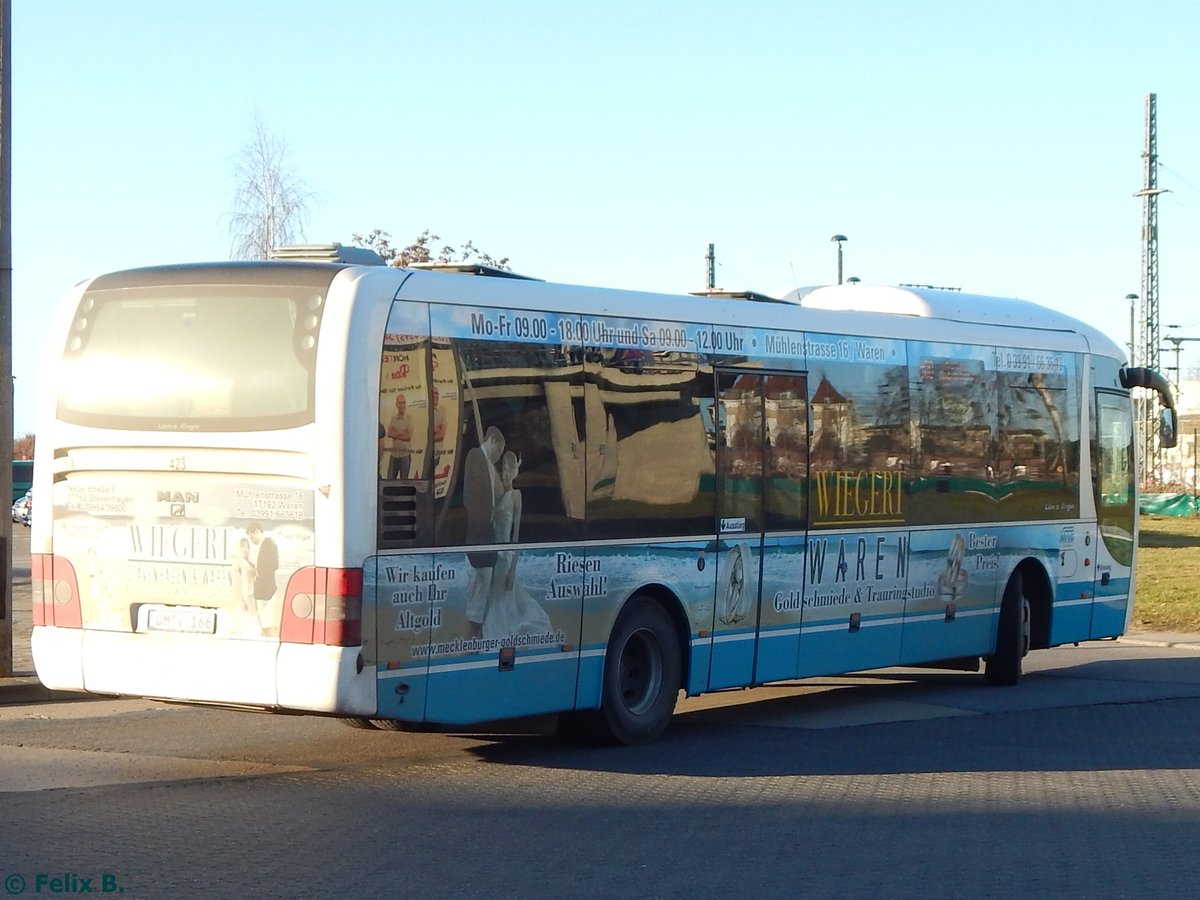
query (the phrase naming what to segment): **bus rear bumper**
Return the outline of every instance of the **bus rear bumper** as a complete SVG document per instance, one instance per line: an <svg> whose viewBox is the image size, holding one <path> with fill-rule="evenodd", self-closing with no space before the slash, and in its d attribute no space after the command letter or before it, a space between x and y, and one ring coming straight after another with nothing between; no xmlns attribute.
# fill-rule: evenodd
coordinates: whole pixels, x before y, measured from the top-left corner
<svg viewBox="0 0 1200 900"><path fill-rule="evenodd" d="M375 672L359 663L360 648L282 643L270 640L239 640L202 635L146 634L35 626L31 638L34 661L39 678L48 688L147 697L188 702L284 709L351 716L371 716L376 710Z"/></svg>
<svg viewBox="0 0 1200 900"><path fill-rule="evenodd" d="M31 648L34 665L39 680L48 688L56 690L84 691L84 681L81 663L83 629L49 627L34 625L31 634Z"/></svg>
<svg viewBox="0 0 1200 900"><path fill-rule="evenodd" d="M277 669L278 677L278 704L284 708L353 716L371 716L377 712L376 670L363 664L360 647L350 647L281 643L278 647Z"/></svg>

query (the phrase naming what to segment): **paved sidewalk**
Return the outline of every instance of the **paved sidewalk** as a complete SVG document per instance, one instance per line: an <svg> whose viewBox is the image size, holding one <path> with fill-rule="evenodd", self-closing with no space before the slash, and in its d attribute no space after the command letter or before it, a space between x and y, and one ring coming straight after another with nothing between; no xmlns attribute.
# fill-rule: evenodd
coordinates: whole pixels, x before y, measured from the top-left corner
<svg viewBox="0 0 1200 900"><path fill-rule="evenodd" d="M1120 643L1136 646L1147 646L1189 650L1200 652L1200 634L1192 633L1168 632L1153 632L1139 631L1130 633L1118 639Z"/></svg>
<svg viewBox="0 0 1200 900"><path fill-rule="evenodd" d="M52 690L44 686L35 675L20 675L7 677L0 676L0 706L9 705L32 704L63 700L112 699L98 695Z"/></svg>

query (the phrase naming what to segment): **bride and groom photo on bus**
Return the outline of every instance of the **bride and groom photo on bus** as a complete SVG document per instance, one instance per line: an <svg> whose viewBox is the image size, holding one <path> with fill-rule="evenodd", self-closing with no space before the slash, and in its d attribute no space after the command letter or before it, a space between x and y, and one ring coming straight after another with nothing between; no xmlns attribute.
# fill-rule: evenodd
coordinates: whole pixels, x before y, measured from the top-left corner
<svg viewBox="0 0 1200 900"><path fill-rule="evenodd" d="M253 522L246 526L244 533L238 540L237 550L231 561L231 580L239 611L261 631L262 636L277 637L279 632L278 612L272 604L278 589L276 574L279 567L279 551L275 538L266 533L260 524Z"/></svg>
<svg viewBox="0 0 1200 900"><path fill-rule="evenodd" d="M480 446L468 451L464 466L463 500L467 516L466 543L475 545L519 543L522 511L521 491L514 486L522 461L512 450L505 451L505 438L497 427L486 428ZM468 622L467 639L496 639L516 635L551 631L551 623L545 611L518 582L516 575L519 550L482 549L467 552L469 564L466 611Z"/></svg>

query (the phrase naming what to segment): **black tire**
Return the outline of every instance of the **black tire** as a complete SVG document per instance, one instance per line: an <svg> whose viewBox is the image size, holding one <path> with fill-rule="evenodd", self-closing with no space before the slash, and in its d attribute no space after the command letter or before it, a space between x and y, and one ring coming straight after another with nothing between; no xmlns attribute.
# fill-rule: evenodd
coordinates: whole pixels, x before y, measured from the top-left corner
<svg viewBox="0 0 1200 900"><path fill-rule="evenodd" d="M357 729L373 730L377 727L373 721L367 718L351 717L341 717L337 720L346 726Z"/></svg>
<svg viewBox="0 0 1200 900"><path fill-rule="evenodd" d="M1020 572L1014 572L1007 584L1003 595L999 618L995 653L985 659L985 678L989 684L1008 686L1019 684L1022 672L1022 661L1030 648L1030 604L1024 593Z"/></svg>
<svg viewBox="0 0 1200 900"><path fill-rule="evenodd" d="M411 731L412 727L409 723L392 719L370 719L371 725L378 730L398 732Z"/></svg>
<svg viewBox="0 0 1200 900"><path fill-rule="evenodd" d="M633 597L619 616L613 630L605 659L600 710L584 717L585 732L590 731L604 742L626 745L649 743L661 735L671 720L682 683L682 661L678 637L670 616L659 604L647 597Z"/></svg>

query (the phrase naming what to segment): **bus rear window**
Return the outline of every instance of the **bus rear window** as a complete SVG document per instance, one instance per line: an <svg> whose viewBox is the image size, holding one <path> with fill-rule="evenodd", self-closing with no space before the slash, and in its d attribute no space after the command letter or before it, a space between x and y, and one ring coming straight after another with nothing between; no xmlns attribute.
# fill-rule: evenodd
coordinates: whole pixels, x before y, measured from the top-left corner
<svg viewBox="0 0 1200 900"><path fill-rule="evenodd" d="M313 422L314 365L325 294L311 286L218 284L153 286L91 291L82 298L67 339L59 384L58 413L61 420L90 426L117 429L198 431L252 431L295 427Z"/></svg>

